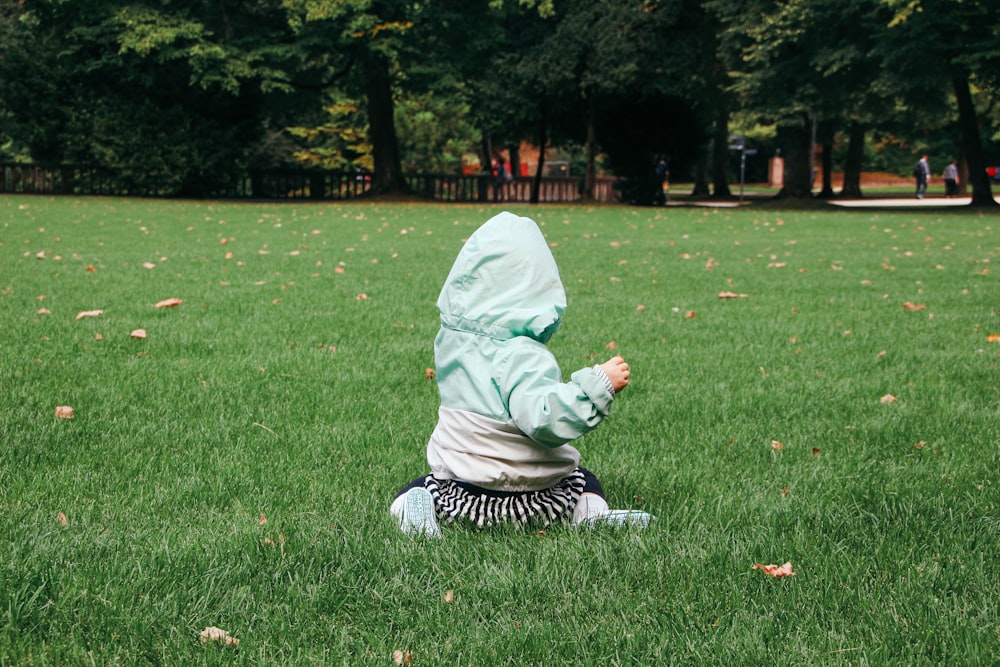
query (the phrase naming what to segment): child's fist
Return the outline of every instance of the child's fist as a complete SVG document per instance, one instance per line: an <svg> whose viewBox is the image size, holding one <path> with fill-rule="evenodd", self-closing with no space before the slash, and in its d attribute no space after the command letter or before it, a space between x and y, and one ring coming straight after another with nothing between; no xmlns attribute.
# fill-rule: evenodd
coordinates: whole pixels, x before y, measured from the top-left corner
<svg viewBox="0 0 1000 667"><path fill-rule="evenodd" d="M630 370L628 365L621 356L616 356L600 365L610 380L616 393L621 391L628 385L630 376Z"/></svg>

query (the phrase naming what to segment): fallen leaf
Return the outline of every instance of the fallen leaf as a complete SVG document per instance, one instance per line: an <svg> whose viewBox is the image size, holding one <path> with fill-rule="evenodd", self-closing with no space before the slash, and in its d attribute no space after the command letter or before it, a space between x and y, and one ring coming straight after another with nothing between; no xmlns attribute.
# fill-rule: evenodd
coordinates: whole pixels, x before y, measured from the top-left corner
<svg viewBox="0 0 1000 667"><path fill-rule="evenodd" d="M636 309L637 312L644 312L645 308L645 305L639 303Z"/></svg>
<svg viewBox="0 0 1000 667"><path fill-rule="evenodd" d="M454 591L450 589L446 591L443 597L443 601L446 603L454 603Z"/></svg>
<svg viewBox="0 0 1000 667"><path fill-rule="evenodd" d="M100 317L104 312L103 310L91 310L89 311L82 311L77 314L75 319L78 320L85 318Z"/></svg>
<svg viewBox="0 0 1000 667"><path fill-rule="evenodd" d="M356 299L360 301L368 300L369 296L365 293L361 293L357 294Z"/></svg>
<svg viewBox="0 0 1000 667"><path fill-rule="evenodd" d="M86 267L86 271L89 272L96 272L96 268L92 265L87 265Z"/></svg>
<svg viewBox="0 0 1000 667"><path fill-rule="evenodd" d="M145 329L137 329L130 332L130 337L134 339L143 339L147 338L147 333Z"/></svg>
<svg viewBox="0 0 1000 667"><path fill-rule="evenodd" d="M264 513L261 513L258 522L258 524L262 526L267 524L267 519Z"/></svg>
<svg viewBox="0 0 1000 667"><path fill-rule="evenodd" d="M52 314L50 313L52 312L45 308L42 308L37 311L37 314L42 315L47 315Z"/></svg>
<svg viewBox="0 0 1000 667"><path fill-rule="evenodd" d="M718 293L718 298L728 299L733 298L748 298L749 294L740 294L728 291L723 291Z"/></svg>
<svg viewBox="0 0 1000 667"><path fill-rule="evenodd" d="M68 524L68 520L65 514L61 510L57 515L57 519L61 526L66 527Z"/></svg>
<svg viewBox="0 0 1000 667"><path fill-rule="evenodd" d="M400 666L407 665L411 663L413 659L413 654L409 651L403 651L398 649L393 652L393 660L395 665Z"/></svg>
<svg viewBox="0 0 1000 667"><path fill-rule="evenodd" d="M813 456L818 456L821 452L822 451L818 448L813 448L812 451Z"/></svg>
<svg viewBox="0 0 1000 667"><path fill-rule="evenodd" d="M896 397L891 394L886 394L879 399L881 404L890 404L896 401Z"/></svg>
<svg viewBox="0 0 1000 667"><path fill-rule="evenodd" d="M1000 343L1000 334L997 334L993 333L988 335L986 339L988 343Z"/></svg>
<svg viewBox="0 0 1000 667"><path fill-rule="evenodd" d="M150 270L154 269L157 265L151 262L146 262L142 264L143 268Z"/></svg>
<svg viewBox="0 0 1000 667"><path fill-rule="evenodd" d="M68 406L57 406L55 409L55 417L63 419L71 419L75 417L74 407Z"/></svg>
<svg viewBox="0 0 1000 667"><path fill-rule="evenodd" d="M781 577L796 576L793 571L791 562L787 562L781 566L773 565L765 565L758 563L754 564L753 569L757 569L772 577Z"/></svg>
<svg viewBox="0 0 1000 667"><path fill-rule="evenodd" d="M204 643L215 642L221 642L228 646L238 647L240 640L232 636L226 631L214 626L210 626L205 628L200 634L201 641Z"/></svg>
<svg viewBox="0 0 1000 667"><path fill-rule="evenodd" d="M908 301L903 303L903 309L910 311L920 311L926 309L926 304L915 304Z"/></svg>
<svg viewBox="0 0 1000 667"><path fill-rule="evenodd" d="M695 319L696 315L695 311L687 311L684 316L687 319Z"/></svg>
<svg viewBox="0 0 1000 667"><path fill-rule="evenodd" d="M95 336L95 340L99 341L103 340L103 335L100 333L96 333Z"/></svg>
<svg viewBox="0 0 1000 667"><path fill-rule="evenodd" d="M779 441L775 440L772 440L771 443L772 448L776 451L780 452L783 448L783 444Z"/></svg>
<svg viewBox="0 0 1000 667"><path fill-rule="evenodd" d="M166 308L175 307L181 304L182 300L178 298L168 298L160 301L155 304L155 308Z"/></svg>
<svg viewBox="0 0 1000 667"><path fill-rule="evenodd" d="M426 368L425 371L425 379L434 379L435 377L435 370L431 368Z"/></svg>
<svg viewBox="0 0 1000 667"><path fill-rule="evenodd" d="M614 341L610 341L605 347L607 349L612 351L617 349L617 343Z"/></svg>
<svg viewBox="0 0 1000 667"><path fill-rule="evenodd" d="M917 449L922 449L926 446L926 442L924 441L920 441L916 443L915 442L914 447Z"/></svg>

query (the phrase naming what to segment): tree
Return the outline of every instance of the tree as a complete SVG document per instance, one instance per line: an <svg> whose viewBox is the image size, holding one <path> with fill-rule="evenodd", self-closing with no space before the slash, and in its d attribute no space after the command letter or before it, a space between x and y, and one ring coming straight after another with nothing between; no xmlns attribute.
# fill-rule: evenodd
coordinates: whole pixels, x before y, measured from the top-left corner
<svg viewBox="0 0 1000 667"><path fill-rule="evenodd" d="M0 96L14 120L13 129L37 161L78 163L112 169L121 184L139 193L198 194L224 186L246 160L267 126L267 96L288 91L289 32L282 12L268 3L192 2L168 7L159 2L122 4L108 0L23 0L14 14L4 14L6 35L0 54Z"/></svg>
<svg viewBox="0 0 1000 667"><path fill-rule="evenodd" d="M1000 21L1000 3L990 0L880 0L894 14L881 41L881 52L884 57L887 72L891 72L893 78L908 83L910 93L907 98L910 108L918 109L923 100L912 93L923 90L952 91L956 102L961 134L961 152L968 166L973 206L996 206L985 170L979 126L980 122L970 89L978 81L995 86L1000 76L1000 44L996 31Z"/></svg>
<svg viewBox="0 0 1000 667"><path fill-rule="evenodd" d="M400 61L409 45L407 37L415 21L419 21L424 7L422 3L399 0L286 0L290 23L299 36L299 43L307 47L316 61L326 63L328 75L322 84L329 87L336 83L349 92L365 99L373 166L373 192L377 194L399 194L407 190L402 171L398 139L394 123L396 91L401 73Z"/></svg>

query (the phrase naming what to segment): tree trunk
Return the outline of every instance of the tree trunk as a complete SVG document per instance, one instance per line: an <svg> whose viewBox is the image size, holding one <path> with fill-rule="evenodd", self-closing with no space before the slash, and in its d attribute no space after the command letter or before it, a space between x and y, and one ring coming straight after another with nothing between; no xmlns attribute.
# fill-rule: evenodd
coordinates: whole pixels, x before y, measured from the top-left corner
<svg viewBox="0 0 1000 667"><path fill-rule="evenodd" d="M695 179L691 194L693 196L701 197L708 196L710 192L708 175L709 167L709 147L705 146L700 152L695 167Z"/></svg>
<svg viewBox="0 0 1000 667"><path fill-rule="evenodd" d="M508 146L508 166L510 170L510 175L515 179L520 176L521 164L519 149L520 149L518 144L513 143Z"/></svg>
<svg viewBox="0 0 1000 667"><path fill-rule="evenodd" d="M536 173L533 179L530 196L530 204L539 204L542 177L545 161L547 138L547 116L544 111L540 122L539 137L539 154Z"/></svg>
<svg viewBox="0 0 1000 667"><path fill-rule="evenodd" d="M821 147L821 168L823 173L821 190L817 196L822 199L831 199L834 195L832 184L832 155L834 134L834 130L831 122L827 120L819 122L819 140Z"/></svg>
<svg viewBox="0 0 1000 667"><path fill-rule="evenodd" d="M480 147L480 173L477 184L478 192L478 201L485 202L489 200L489 185L492 179L492 156L491 139L489 134L484 132L481 138Z"/></svg>
<svg viewBox="0 0 1000 667"><path fill-rule="evenodd" d="M862 193L860 183L863 158L865 131L864 127L858 120L852 120L849 132L849 141L845 163L841 196L848 198L862 198Z"/></svg>
<svg viewBox="0 0 1000 667"><path fill-rule="evenodd" d="M728 127L729 114L727 106L720 99L715 121L713 141L712 168L713 198L730 198L732 194L729 186L728 177L729 142Z"/></svg>
<svg viewBox="0 0 1000 667"><path fill-rule="evenodd" d="M589 98L587 119L586 138L586 166L582 199L589 200L593 200L595 187L596 175L596 131L595 127L596 123L596 102L592 93Z"/></svg>
<svg viewBox="0 0 1000 667"><path fill-rule="evenodd" d="M797 125L789 125L778 128L778 138L784 158L785 170L784 185L778 196L789 198L804 199L812 198L810 184L811 179L810 164L811 136L806 124Z"/></svg>
<svg viewBox="0 0 1000 667"><path fill-rule="evenodd" d="M822 143L822 151L821 158L823 175L822 184L822 188L818 196L823 199L829 199L833 197L834 193L832 185L832 152L833 146L832 141Z"/></svg>
<svg viewBox="0 0 1000 667"><path fill-rule="evenodd" d="M371 53L366 60L365 72L366 78L366 91L374 167L373 178L373 191L377 194L401 194L407 190L402 172L398 142L394 124L394 105L391 76L388 63L383 57Z"/></svg>
<svg viewBox="0 0 1000 667"><path fill-rule="evenodd" d="M952 80L957 102L962 139L962 151L967 160L969 172L969 182L972 187L972 206L995 206L996 202L993 197L986 172L975 109L972 101L967 75L956 75Z"/></svg>

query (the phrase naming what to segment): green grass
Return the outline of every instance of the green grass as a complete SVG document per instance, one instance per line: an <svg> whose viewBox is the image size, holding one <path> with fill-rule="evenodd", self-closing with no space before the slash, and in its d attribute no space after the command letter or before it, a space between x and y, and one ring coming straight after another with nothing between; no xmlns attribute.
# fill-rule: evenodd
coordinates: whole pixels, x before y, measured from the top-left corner
<svg viewBox="0 0 1000 667"><path fill-rule="evenodd" d="M609 356L612 341L633 367L633 385L616 400L610 420L578 443L586 465L599 475L614 507L642 507L658 517L646 532L445 528L444 540L405 540L386 513L397 488L425 471L424 446L436 419L437 389L425 376L437 327L436 295L463 240L496 208L373 203L272 205L4 196L0 206L0 665L393 664L393 651L411 652L413 665L606 665L995 664L1000 658L1000 344L987 341L1000 327L998 217L967 212L579 207L515 207L543 224L567 287L570 309L551 346L566 373ZM240 639L238 648L201 644L200 631L218 625ZM773 580L751 566L792 561L797 577ZM75 419L55 419L57 405L74 406ZM178 308L156 309L156 301L181 297ZM75 320L78 311L104 309L102 317ZM720 300L720 291L746 293L748 298Z"/></svg>

